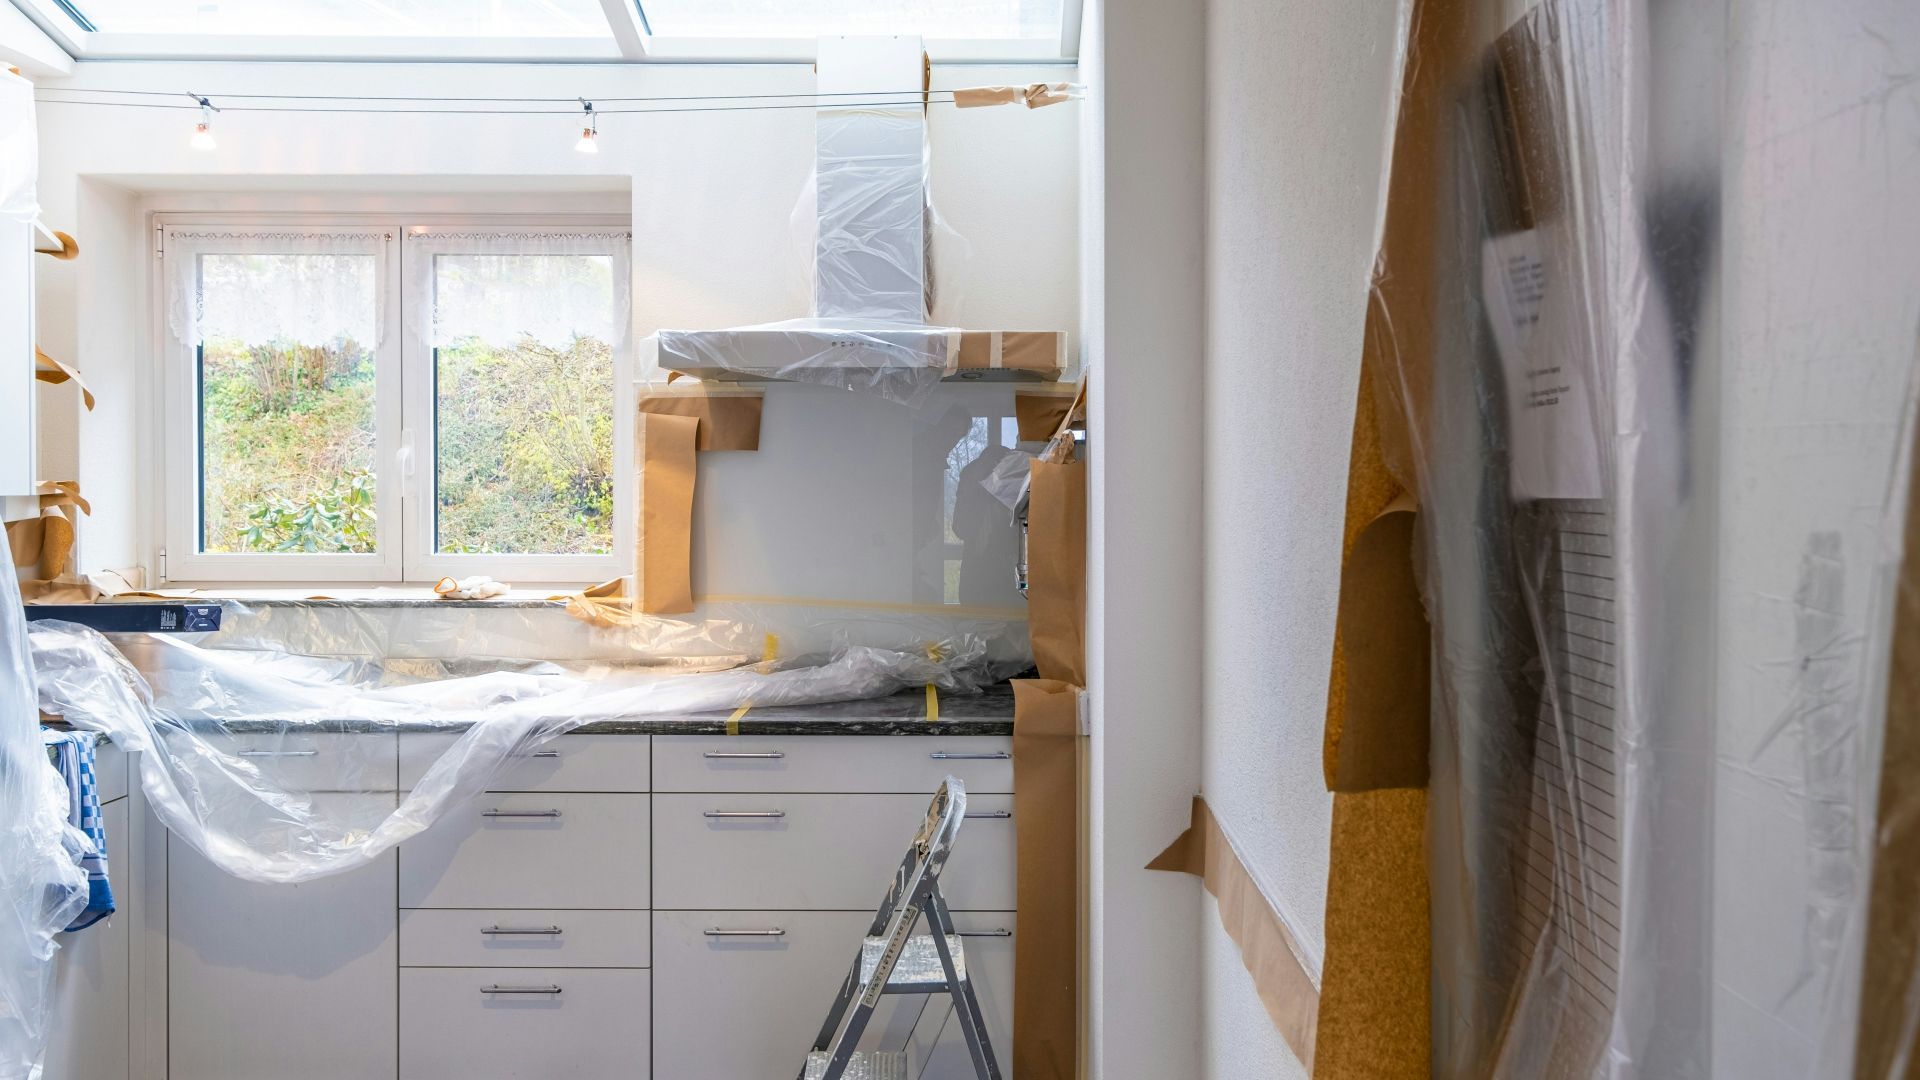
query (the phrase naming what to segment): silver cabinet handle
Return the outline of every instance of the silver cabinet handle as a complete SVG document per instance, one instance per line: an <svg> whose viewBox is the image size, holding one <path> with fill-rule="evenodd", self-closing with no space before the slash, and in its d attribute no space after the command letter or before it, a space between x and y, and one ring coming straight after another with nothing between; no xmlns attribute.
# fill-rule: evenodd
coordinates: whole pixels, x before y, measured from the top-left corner
<svg viewBox="0 0 1920 1080"><path fill-rule="evenodd" d="M963 815L967 818L1009 819L1013 816L1011 811L1003 810L993 811L970 812Z"/></svg>
<svg viewBox="0 0 1920 1080"><path fill-rule="evenodd" d="M710 937L782 937L786 935L786 931L782 928L775 927L764 929L738 929L708 928L703 931L704 935Z"/></svg>
<svg viewBox="0 0 1920 1080"><path fill-rule="evenodd" d="M728 751L708 751L703 753L703 757L707 759L782 759L786 755L781 751L750 752Z"/></svg>
<svg viewBox="0 0 1920 1080"><path fill-rule="evenodd" d="M315 749L291 750L278 750L244 749L238 752L240 757L263 758L279 758L312 757L317 756L319 751Z"/></svg>
<svg viewBox="0 0 1920 1080"><path fill-rule="evenodd" d="M558 809L528 810L523 811L503 810L495 808L483 811L481 816L489 818L543 818L556 819L562 817L562 811Z"/></svg>
<svg viewBox="0 0 1920 1080"><path fill-rule="evenodd" d="M538 759L556 759L560 757L560 753L556 750L542 750L534 752L527 756Z"/></svg>
<svg viewBox="0 0 1920 1080"><path fill-rule="evenodd" d="M968 931L956 931L956 936L963 937L980 937L1003 938L1011 937L1013 933L1010 929L1002 928L996 928L990 930Z"/></svg>
<svg viewBox="0 0 1920 1080"><path fill-rule="evenodd" d="M710 819L776 819L786 817L785 811L781 810L757 811L735 811L711 810L703 812L704 817Z"/></svg>
<svg viewBox="0 0 1920 1080"><path fill-rule="evenodd" d="M559 985L535 986L508 986L495 984L481 987L479 991L483 994L557 995L563 992Z"/></svg>
<svg viewBox="0 0 1920 1080"><path fill-rule="evenodd" d="M479 932L483 935L522 936L556 936L563 933L563 929L556 925L545 927L504 927L496 925L481 928Z"/></svg>
<svg viewBox="0 0 1920 1080"><path fill-rule="evenodd" d="M1007 751L953 753L942 750L937 750L929 754L930 759L937 760L1006 760L1011 758L1011 753Z"/></svg>

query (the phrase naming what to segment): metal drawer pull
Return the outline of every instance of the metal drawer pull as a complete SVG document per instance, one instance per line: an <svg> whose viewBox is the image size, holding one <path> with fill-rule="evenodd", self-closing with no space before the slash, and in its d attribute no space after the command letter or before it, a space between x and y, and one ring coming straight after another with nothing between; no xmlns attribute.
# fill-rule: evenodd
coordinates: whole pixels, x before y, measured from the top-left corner
<svg viewBox="0 0 1920 1080"><path fill-rule="evenodd" d="M992 930L972 931L956 931L956 936L963 937L981 937L1004 938L1011 937L1014 932L1005 928L997 928Z"/></svg>
<svg viewBox="0 0 1920 1080"><path fill-rule="evenodd" d="M968 818L1009 819L1013 816L1011 811L1003 810L993 811L970 812L963 815Z"/></svg>
<svg viewBox="0 0 1920 1080"><path fill-rule="evenodd" d="M782 759L786 755L781 751L750 752L708 751L703 753L703 757L707 759Z"/></svg>
<svg viewBox="0 0 1920 1080"><path fill-rule="evenodd" d="M490 809L482 812L482 817L493 818L562 818L562 811L558 809L551 809L518 811L495 809Z"/></svg>
<svg viewBox="0 0 1920 1080"><path fill-rule="evenodd" d="M776 927L767 929L736 929L708 928L703 931L704 936L715 937L782 937L786 935L786 930Z"/></svg>
<svg viewBox="0 0 1920 1080"><path fill-rule="evenodd" d="M556 925L542 928L524 928L504 927L497 925L481 928L479 932L483 935L526 936L556 936L563 933L562 929Z"/></svg>
<svg viewBox="0 0 1920 1080"><path fill-rule="evenodd" d="M930 753L929 757L934 760L1006 760L1011 758L1011 753L1007 751L952 753L940 749Z"/></svg>
<svg viewBox="0 0 1920 1080"><path fill-rule="evenodd" d="M238 752L240 757L267 758L313 757L318 755L319 751L315 749L293 750L276 750L244 749Z"/></svg>
<svg viewBox="0 0 1920 1080"><path fill-rule="evenodd" d="M785 811L781 810L757 811L733 811L711 810L703 812L703 816L710 819L776 819L785 817Z"/></svg>
<svg viewBox="0 0 1920 1080"><path fill-rule="evenodd" d="M482 994L515 994L538 995L557 995L562 993L562 988L557 985L539 986L505 986L496 984L479 988Z"/></svg>
<svg viewBox="0 0 1920 1080"><path fill-rule="evenodd" d="M560 757L560 753L556 750L543 750L536 751L528 756L539 759L556 759Z"/></svg>

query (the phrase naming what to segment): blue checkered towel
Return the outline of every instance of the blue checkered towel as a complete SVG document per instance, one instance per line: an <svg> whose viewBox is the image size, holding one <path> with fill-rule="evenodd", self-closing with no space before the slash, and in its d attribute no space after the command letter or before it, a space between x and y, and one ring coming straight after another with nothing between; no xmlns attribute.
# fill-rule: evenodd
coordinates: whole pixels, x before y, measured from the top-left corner
<svg viewBox="0 0 1920 1080"><path fill-rule="evenodd" d="M91 850L80 852L77 862L87 872L89 896L87 905L67 928L68 932L80 931L115 912L115 903L109 881L105 845L104 823L99 802L94 764L97 733L43 729L43 739L51 761L66 781L69 793L69 822L90 840Z"/></svg>

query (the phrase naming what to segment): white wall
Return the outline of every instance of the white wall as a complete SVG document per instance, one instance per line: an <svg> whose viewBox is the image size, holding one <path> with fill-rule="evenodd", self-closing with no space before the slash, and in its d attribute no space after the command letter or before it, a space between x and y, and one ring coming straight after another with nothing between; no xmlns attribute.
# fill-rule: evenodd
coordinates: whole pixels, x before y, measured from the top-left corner
<svg viewBox="0 0 1920 1080"><path fill-rule="evenodd" d="M1210 0L1207 19L1205 489L1202 788L1217 817L1317 968L1322 951L1331 802L1322 778L1321 749L1351 428L1396 66L1399 6L1392 2ZM1206 1077L1303 1075L1258 1002L1237 954L1212 925L1202 929Z"/></svg>
<svg viewBox="0 0 1920 1080"><path fill-rule="evenodd" d="M219 149L209 153L187 148L194 112L41 104L43 217L80 237L82 259L46 268L41 310L43 345L80 365L102 400L101 412L82 417L70 389L48 389L43 444L48 459L80 476L97 507L80 540L79 568L117 567L147 560L147 489L127 490L152 431L134 409L148 369L147 241L130 200L147 209L209 205L195 190L226 192L214 205L315 205L313 195L389 195L394 206L417 206L442 191L546 191L543 207L600 204L598 191L631 189L635 333L760 323L807 314L807 262L793 241L790 219L814 158L814 113L809 109L641 116L608 114L620 96L809 92L815 81L807 65L518 65L81 63L68 80L43 80L41 86L134 89L205 93L226 107L248 104L239 93L588 97L602 105L599 156L573 153L579 126L576 116L344 115L224 111L214 120ZM950 272L934 316L982 329L1078 329L1076 134L1079 104L1040 110L934 108L929 121L936 206L972 255L956 263L956 245L939 244L936 254ZM935 88L1075 77L1072 66L935 67Z"/></svg>
<svg viewBox="0 0 1920 1080"><path fill-rule="evenodd" d="M1199 787L1201 254L1202 26L1190 6L1151 0L1090 1L1081 56L1103 92L1086 104L1099 128L1088 149L1105 192L1089 246L1089 322L1098 321L1090 393L1091 438L1088 660L1093 690L1090 1034L1094 1044L1091 1075L1108 1079L1194 1077L1197 1068L1199 991L1195 931L1201 912L1194 879L1142 868L1186 826L1191 797Z"/></svg>

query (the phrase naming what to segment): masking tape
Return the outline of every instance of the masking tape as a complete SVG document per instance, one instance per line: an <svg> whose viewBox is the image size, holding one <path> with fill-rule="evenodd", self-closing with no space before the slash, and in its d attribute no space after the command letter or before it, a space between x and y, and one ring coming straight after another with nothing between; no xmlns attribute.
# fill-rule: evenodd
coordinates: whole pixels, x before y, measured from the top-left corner
<svg viewBox="0 0 1920 1080"><path fill-rule="evenodd" d="M739 723L752 707L753 703L750 699L741 705L731 714L726 722L726 735L731 736L736 736L740 734Z"/></svg>

